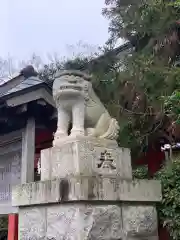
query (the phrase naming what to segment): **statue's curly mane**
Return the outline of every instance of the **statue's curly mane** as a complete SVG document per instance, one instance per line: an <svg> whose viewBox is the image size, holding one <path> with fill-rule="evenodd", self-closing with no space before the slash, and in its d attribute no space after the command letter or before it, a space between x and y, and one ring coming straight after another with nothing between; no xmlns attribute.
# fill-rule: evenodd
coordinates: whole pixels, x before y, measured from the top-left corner
<svg viewBox="0 0 180 240"><path fill-rule="evenodd" d="M57 141L59 141L60 135L67 136L68 127L67 123L72 120L72 124L71 135L75 134L86 135L93 137L104 138L112 140L116 139L118 135L119 127L118 123L116 119L112 118L103 104L98 97L93 89L92 85L91 80L93 80L92 76L80 71L76 70L70 70L66 71L62 71L56 74L56 78L53 87L53 96L56 102L57 107L59 112L58 115L58 128L55 139L57 138ZM70 100L63 95L63 91L70 99ZM74 94L72 89L78 89ZM76 84L81 86L78 88L76 88ZM83 114L81 113L81 109L83 109ZM67 87L67 82L69 85ZM61 100L61 95L63 97ZM65 90L68 88L69 90Z"/></svg>
<svg viewBox="0 0 180 240"><path fill-rule="evenodd" d="M83 78L83 79L91 82L92 80L92 75L90 75L84 72L77 70L63 70L65 71L58 72L55 76L55 78L58 78L66 75L75 76Z"/></svg>
<svg viewBox="0 0 180 240"><path fill-rule="evenodd" d="M92 82L92 75L86 73L78 70L64 70L59 72L55 75L55 79L57 78L59 79L63 77L64 76L79 77L86 81L88 81L90 83ZM96 99L93 99L97 97L94 97L94 91L92 87L92 84L91 84L87 86L89 87L86 89L84 89L84 97L86 102L90 99L88 98L92 98L92 101Z"/></svg>

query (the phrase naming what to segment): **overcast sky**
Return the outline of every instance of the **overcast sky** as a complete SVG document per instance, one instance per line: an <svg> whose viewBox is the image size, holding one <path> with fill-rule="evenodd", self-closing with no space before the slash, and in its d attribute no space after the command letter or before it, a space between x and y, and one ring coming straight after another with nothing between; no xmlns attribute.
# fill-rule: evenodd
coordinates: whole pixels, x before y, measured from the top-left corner
<svg viewBox="0 0 180 240"><path fill-rule="evenodd" d="M75 45L80 41L93 46L101 45L108 39L108 21L101 15L101 11L104 5L104 0L0 0L1 13L0 16L0 28L1 32L0 45L0 56L5 58L8 54L17 59L27 59L33 52L42 57L48 53L51 54L57 53L63 56L71 55L74 49L68 46Z"/></svg>

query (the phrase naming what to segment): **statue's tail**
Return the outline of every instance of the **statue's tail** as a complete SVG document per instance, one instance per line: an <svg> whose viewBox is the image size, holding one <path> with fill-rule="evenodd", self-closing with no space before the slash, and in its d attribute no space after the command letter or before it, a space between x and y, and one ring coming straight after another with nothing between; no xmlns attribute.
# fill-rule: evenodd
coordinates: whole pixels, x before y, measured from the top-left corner
<svg viewBox="0 0 180 240"><path fill-rule="evenodd" d="M119 127L118 123L116 119L112 118L111 117L108 113L104 113L100 118L95 128L95 133L96 137L103 138L107 139L114 140L118 138L119 128Z"/></svg>
<svg viewBox="0 0 180 240"><path fill-rule="evenodd" d="M117 120L113 118L112 118L110 122L109 128L108 129L103 135L99 136L99 138L103 138L112 140L116 140L118 137L119 130L119 126Z"/></svg>

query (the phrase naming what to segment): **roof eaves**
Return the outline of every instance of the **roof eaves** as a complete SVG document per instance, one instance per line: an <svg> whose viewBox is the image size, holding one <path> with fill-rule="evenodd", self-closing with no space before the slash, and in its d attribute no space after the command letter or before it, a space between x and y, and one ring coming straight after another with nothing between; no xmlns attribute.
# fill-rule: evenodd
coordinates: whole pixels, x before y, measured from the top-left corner
<svg viewBox="0 0 180 240"><path fill-rule="evenodd" d="M4 96L0 97L0 101L4 102L5 101L9 99L18 95L20 95L36 90L40 88L45 88L51 95L51 88L44 82L34 85L28 87L15 92L9 93L11 94L3 95Z"/></svg>
<svg viewBox="0 0 180 240"><path fill-rule="evenodd" d="M0 97L7 92L21 84L25 79L35 76L37 76L37 72L34 70L33 66L29 65L30 66L27 66L21 70L19 74L7 81L1 85L0 86Z"/></svg>

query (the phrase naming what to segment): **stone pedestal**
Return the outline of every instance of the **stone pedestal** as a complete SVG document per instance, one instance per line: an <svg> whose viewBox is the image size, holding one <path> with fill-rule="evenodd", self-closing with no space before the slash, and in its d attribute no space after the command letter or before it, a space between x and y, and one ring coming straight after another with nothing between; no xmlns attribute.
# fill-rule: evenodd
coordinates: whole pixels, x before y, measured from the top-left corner
<svg viewBox="0 0 180 240"><path fill-rule="evenodd" d="M82 137L77 139L77 138L70 141L65 141L63 145L59 147L53 147L49 149L43 150L41 153L41 180L53 179L58 177L63 178L69 176L77 176L75 175L84 176L109 175L117 176L123 179L132 179L132 174L130 152L128 149L124 149L118 148L117 141L104 140L98 141L97 139ZM103 162L103 157L105 159Z"/></svg>
<svg viewBox="0 0 180 240"><path fill-rule="evenodd" d="M16 186L13 190L13 206L19 206L19 240L37 239L78 240L138 240L158 240L157 225L157 216L155 203L161 200L161 187L159 182L154 180L150 181L143 180L137 181L132 181L132 174L130 154L129 149L123 149L118 147L116 142L86 138L80 138L66 141L59 147L55 147L42 151L41 158L41 182L31 183Z"/></svg>

